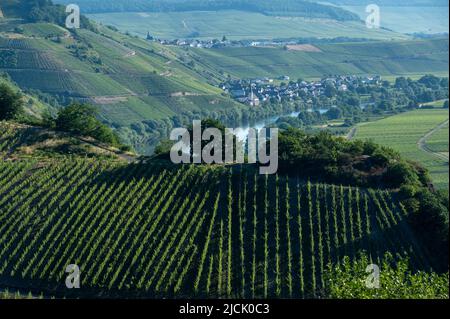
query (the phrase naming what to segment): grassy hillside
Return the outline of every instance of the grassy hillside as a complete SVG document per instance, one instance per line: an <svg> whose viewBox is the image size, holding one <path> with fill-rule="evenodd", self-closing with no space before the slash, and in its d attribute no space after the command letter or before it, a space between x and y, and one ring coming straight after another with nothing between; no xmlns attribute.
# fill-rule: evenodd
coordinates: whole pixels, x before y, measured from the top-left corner
<svg viewBox="0 0 450 319"><path fill-rule="evenodd" d="M191 49L186 54L193 57L197 63L212 70L221 70L235 77L242 78L288 75L293 79L302 78L319 78L329 74L379 74L383 76L441 72L448 74L448 38L438 40L423 40L386 42L319 44L315 45L321 52L288 51L280 48L236 48L214 49Z"/></svg>
<svg viewBox="0 0 450 319"><path fill-rule="evenodd" d="M15 288L25 287L33 291L43 291L47 294L74 296L104 296L177 297L275 297L296 298L326 296L328 265L336 264L346 256L354 260L364 249L373 262L382 263L386 252L410 258L412 269L429 271L438 265L415 237L406 220L408 214L398 202L394 193L321 184L310 184L300 180L274 176L268 177L257 175L250 169L207 168L187 166L175 168L157 164L135 164L127 166L92 160L53 160L45 164L34 161L0 162L0 285ZM76 263L81 269L81 289L69 291L64 287L66 265Z"/></svg>
<svg viewBox="0 0 450 319"><path fill-rule="evenodd" d="M440 124L449 119L449 114L448 110L440 109L432 109L430 110L418 110L397 115L378 121L362 125L357 128L356 138L364 139L369 138L380 144L391 147L397 150L406 158L417 161L421 163L430 170L431 176L435 184L439 188L448 188L449 184L449 169L448 154L446 159L431 154L419 149L418 142L425 135ZM442 149L446 148L448 152L448 134L441 130L436 133L436 137L431 136L430 142L432 145L435 138L439 141L437 143Z"/></svg>
<svg viewBox="0 0 450 319"><path fill-rule="evenodd" d="M447 124L432 135L427 141L427 145L433 152L442 153L446 153L448 157L449 149L449 125Z"/></svg>
<svg viewBox="0 0 450 319"><path fill-rule="evenodd" d="M98 159L104 159L124 161L130 161L135 159L134 154L127 154L113 147L99 142L92 138L84 137L62 132L57 132L50 130L33 126L9 122L4 122L0 121L0 158L4 160L30 159L37 160L44 160L49 157L56 158L65 158L68 154L77 157L94 157Z"/></svg>
<svg viewBox="0 0 450 319"><path fill-rule="evenodd" d="M124 140L138 147L147 144L146 129L139 129L140 138L133 139L134 134L130 128L133 124L142 126L142 121L167 119L175 115L232 110L242 107L230 99L222 96L219 89L208 84L206 79L184 61L180 60L171 50L159 45L149 43L144 40L125 36L101 26L98 33L83 29L74 34L52 24L40 23L30 23L24 24L16 20L7 20L0 24L0 71L6 72L19 87L27 91L38 91L57 97L61 104L66 104L75 99L96 104L101 110L101 116L106 122L120 131Z"/></svg>
<svg viewBox="0 0 450 319"><path fill-rule="evenodd" d="M191 38L208 39L214 38L221 39L224 34L231 40L254 39L295 38L308 38L312 37L327 38L341 37L379 39L403 39L407 36L386 30L367 29L364 23L359 21L341 21L329 19L309 18L298 16L286 17L270 16L255 12L250 12L231 10L224 11L202 11L180 12L137 12L101 13L87 15L92 19L101 23L114 26L123 32L128 31L134 35L145 37L148 32L159 38L166 39Z"/></svg>

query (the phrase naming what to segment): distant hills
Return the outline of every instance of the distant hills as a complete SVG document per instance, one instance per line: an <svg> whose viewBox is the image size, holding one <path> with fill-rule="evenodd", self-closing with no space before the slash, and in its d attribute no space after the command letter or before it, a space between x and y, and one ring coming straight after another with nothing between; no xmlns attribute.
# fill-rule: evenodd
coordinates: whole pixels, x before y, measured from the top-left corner
<svg viewBox="0 0 450 319"><path fill-rule="evenodd" d="M375 3L379 6L428 6L426 7L435 6L449 6L449 0L377 0ZM328 0L325 2L340 5L363 6L370 4L375 2L374 1L368 0ZM321 2L316 0L314 1Z"/></svg>
<svg viewBox="0 0 450 319"><path fill-rule="evenodd" d="M207 11L238 10L262 13L267 15L296 16L312 18L328 18L342 21L359 20L359 17L353 13L340 8L302 0L196 0L136 0L132 1L122 0L79 0L77 2L85 13L125 12L174 12L197 11ZM71 0L59 0L55 2L69 4Z"/></svg>
<svg viewBox="0 0 450 319"><path fill-rule="evenodd" d="M448 39L441 40L370 42L350 44L320 44L320 52L307 52L268 48L248 48L198 49L167 46L117 32L114 28L92 23L92 28L71 31L47 19L43 14L39 21L4 19L0 20L0 72L6 73L23 90L57 106L63 106L75 100L95 104L99 109L103 121L115 129L125 142L133 146L141 153L151 153L151 146L167 135L174 126L184 125L194 118L212 117L233 125L242 122L270 116L274 112L291 111L284 106L252 109L233 100L216 86L229 76L239 78L289 75L292 79L303 78L316 78L331 74L373 74L388 75L448 72ZM21 12L11 4L19 2L10 0L5 3L8 12ZM44 7L39 7L41 12L45 12L48 7Z"/></svg>

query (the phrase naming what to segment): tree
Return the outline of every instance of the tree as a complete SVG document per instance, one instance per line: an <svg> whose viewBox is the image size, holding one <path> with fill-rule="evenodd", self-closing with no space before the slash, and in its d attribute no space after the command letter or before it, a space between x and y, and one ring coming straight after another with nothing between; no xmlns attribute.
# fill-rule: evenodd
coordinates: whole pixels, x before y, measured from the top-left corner
<svg viewBox="0 0 450 319"><path fill-rule="evenodd" d="M0 120L6 120L17 119L23 112L23 102L21 93L15 92L8 84L2 83L4 84L0 84Z"/></svg>
<svg viewBox="0 0 450 319"><path fill-rule="evenodd" d="M325 114L326 115L328 119L333 120L342 118L343 114L342 110L341 109L337 107L332 107L334 108L330 108Z"/></svg>
<svg viewBox="0 0 450 319"><path fill-rule="evenodd" d="M92 105L77 103L73 103L59 111L56 121L56 128L63 131L89 136L95 138L100 141L114 145L118 145L118 139L114 132L108 127L100 122L97 118L97 111Z"/></svg>
<svg viewBox="0 0 450 319"><path fill-rule="evenodd" d="M443 104L443 108L446 109L450 108L449 107L449 100L446 100Z"/></svg>
<svg viewBox="0 0 450 319"><path fill-rule="evenodd" d="M325 87L325 95L330 98L336 95L337 93L337 91L334 85L330 83L327 83Z"/></svg>

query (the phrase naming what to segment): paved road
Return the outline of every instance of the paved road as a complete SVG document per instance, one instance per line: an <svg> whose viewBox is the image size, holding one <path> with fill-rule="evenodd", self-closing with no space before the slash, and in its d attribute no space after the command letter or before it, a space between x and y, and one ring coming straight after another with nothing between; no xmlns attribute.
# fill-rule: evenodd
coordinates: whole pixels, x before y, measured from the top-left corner
<svg viewBox="0 0 450 319"><path fill-rule="evenodd" d="M426 143L429 138L435 133L441 129L443 129L449 122L448 118L446 121L440 124L434 128L420 139L417 144L419 148L420 149L440 159L445 161L449 161L449 155L447 154L432 151L427 145Z"/></svg>

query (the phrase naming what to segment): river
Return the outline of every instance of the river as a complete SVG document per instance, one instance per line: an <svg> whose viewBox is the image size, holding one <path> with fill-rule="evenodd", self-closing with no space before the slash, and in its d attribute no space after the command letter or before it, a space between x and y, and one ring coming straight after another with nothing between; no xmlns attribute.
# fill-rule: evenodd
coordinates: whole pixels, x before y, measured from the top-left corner
<svg viewBox="0 0 450 319"><path fill-rule="evenodd" d="M238 126L235 130L238 140L242 141L246 141L249 133L250 128L255 129L258 131L262 129L263 128L275 123L282 117L293 117L293 118L297 117L301 113L299 112L291 112L291 113L280 115L273 116L262 120L256 121L255 123L239 127ZM320 114L324 114L329 110L327 109L319 109ZM308 109L309 113L310 112L314 111L312 109Z"/></svg>

